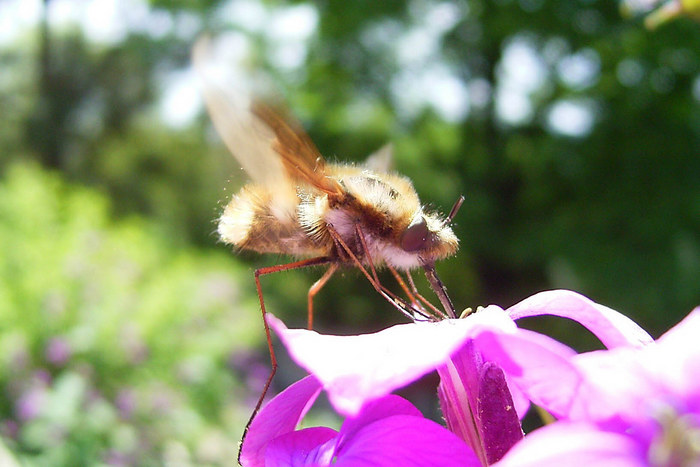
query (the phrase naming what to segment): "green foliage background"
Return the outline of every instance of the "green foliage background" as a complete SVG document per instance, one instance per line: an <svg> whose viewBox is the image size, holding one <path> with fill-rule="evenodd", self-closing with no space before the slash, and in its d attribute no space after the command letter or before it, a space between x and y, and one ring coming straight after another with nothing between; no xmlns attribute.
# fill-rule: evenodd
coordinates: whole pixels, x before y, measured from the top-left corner
<svg viewBox="0 0 700 467"><path fill-rule="evenodd" d="M187 69L191 45L204 30L216 38L233 32L249 40L252 65L271 76L326 158L358 161L388 141L394 144L397 169L412 178L423 201L446 212L460 193L468 198L456 220L461 252L437 267L458 308L495 303L505 307L543 289L569 287L631 316L654 335L664 332L700 302L700 27L684 17L651 33L636 19L622 19L614 2L509 0L442 3L426 0L406 2L144 2L148 14L170 21L160 34L133 27L117 41L92 41L79 26L51 21L57 0L47 0L44 18L0 46L0 356L0 426L5 446L25 465L162 465L170 461L202 465L233 465L240 432L267 366L252 270L287 259L232 253L216 241L214 222L223 202L243 182L235 162L218 142L204 113L180 127L169 125L158 110L169 73ZM319 330L352 333L375 330L401 319L354 271L334 277L315 302ZM526 93L531 112L516 123L499 118L498 97L505 85L505 55L513 44L524 45L540 61L541 83ZM430 104L406 109L399 98L418 99L431 90L431 82L415 91L423 70L438 63L470 90L469 113L451 120ZM263 278L270 310L293 324L304 325L305 292L321 270L292 272ZM316 26L303 43L305 54L297 66L282 66L272 29L275 14L298 8L313 12ZM424 57L402 59L395 46L444 8L459 14L436 37L437 47ZM593 115L593 127L575 136L558 133L549 120L553 106L563 101L582 103ZM595 345L585 333L568 323L539 321L530 324L582 349ZM587 80L571 82L561 71L567 59L593 56L594 72ZM267 14L259 27L235 16L242 6ZM294 377L281 374L280 387Z"/></svg>

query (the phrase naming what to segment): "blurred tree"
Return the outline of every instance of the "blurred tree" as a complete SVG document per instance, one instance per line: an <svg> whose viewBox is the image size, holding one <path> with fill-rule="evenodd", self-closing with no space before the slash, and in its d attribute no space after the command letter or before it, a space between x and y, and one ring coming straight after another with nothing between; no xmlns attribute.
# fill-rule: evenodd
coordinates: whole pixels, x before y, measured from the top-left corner
<svg viewBox="0 0 700 467"><path fill-rule="evenodd" d="M242 62L269 72L324 154L331 159L360 160L387 141L395 142L398 169L413 179L423 200L446 210L461 192L468 198L457 220L463 252L438 266L460 306L494 302L506 305L538 289L570 286L631 314L658 333L700 300L700 290L694 279L700 271L700 229L698 225L698 86L700 33L696 23L683 18L649 33L637 20L622 20L615 3L582 1L554 2L523 0L448 2L439 1L286 3L235 0L202 2L149 2L145 16L160 27L129 26L122 40L93 44L79 28L47 30L54 23L44 20L37 62L39 99L27 119L25 144L48 165L59 166L72 178L103 187L115 197L119 212L140 212L161 218L177 237L211 244L215 204L234 165L201 129L210 127L205 116L188 128L163 125L158 110L172 73L186 68L191 44L201 31L209 30L227 46L229 67ZM356 309L378 306L368 286L345 277L350 292L356 297L351 303L331 292L321 293L319 308L337 309L344 320L363 322L369 318ZM296 308L304 304L296 292L287 290Z"/></svg>
<svg viewBox="0 0 700 467"><path fill-rule="evenodd" d="M0 183L0 371L0 434L26 466L59 466L125 463L152 466L167 464L169 445L179 444L194 465L234 465L237 437L251 411L245 402L257 399L257 374L268 370L253 358L244 358L249 347L264 340L262 331L256 334L259 318L248 310L258 301L253 291L239 285L248 274L221 252L206 252L171 241L158 224L133 217L116 222L111 219L109 200L87 188L69 186L56 175L31 164L14 164Z"/></svg>
<svg viewBox="0 0 700 467"><path fill-rule="evenodd" d="M358 162L390 140L395 147L397 169L412 179L423 201L445 211L462 192L468 198L456 220L461 253L437 266L458 307L495 303L506 306L541 289L569 287L628 314L657 336L700 302L700 43L700 26L685 16L649 32L640 19L621 19L616 2L531 0L286 2L256 0L111 2L112 10L96 9L97 2L43 1L43 12L33 28L12 32L10 20L0 36L0 167L3 179L3 273L0 277L0 313L7 317L0 344L25 350L21 378L7 364L0 382L8 387L0 427L12 449L72 459L74 445L143 447L132 441L142 437L154 465L175 454L162 447L171 439L211 439L205 433L229 413L221 408L236 398L225 392L236 385L223 365L247 366L247 357L224 363L222 356L237 348L227 323L233 322L235 335L262 340L251 269L286 259L244 254L211 259L217 211L244 178L198 106L189 60L191 45L205 31L220 45L222 67L261 70L271 79L327 158ZM400 319L358 273L344 271L317 296L318 328L346 333L376 329ZM303 326L306 290L321 270L266 276L263 283L271 311ZM33 420L31 430L13 420L38 392L53 401L74 401L70 422L87 428L83 440L48 446L54 415ZM145 424L125 427L116 415L120 381L146 394L176 387L177 413L154 425L156 402L141 400ZM137 326L153 357L134 371L120 346L124 319ZM207 311L218 289L234 282L251 297L234 306L240 317ZM207 289L205 270L221 270L221 261L249 263L248 270ZM27 157L59 170L70 186L27 168L6 172L13 162ZM547 321L547 332L579 346L590 345L578 328ZM99 411L81 410L92 402L83 389L99 387ZM84 346L61 367L65 343ZM0 15L19 12L18 1L0 2ZM207 446L189 446L194 460L206 462ZM68 196L78 183L98 188ZM73 311L41 320L52 309ZM147 230L134 218L153 217ZM97 192L109 195L113 210L102 209L107 203ZM246 410L234 408L236 420L246 418Z"/></svg>
<svg viewBox="0 0 700 467"><path fill-rule="evenodd" d="M700 67L700 32L696 24L680 21L652 35L634 22L622 22L614 3L483 1L453 3L417 1L402 3L357 2L351 6L331 2L320 7L318 33L310 45L301 95L294 106L309 109L311 134L325 153L354 157L365 155L387 138L396 142L399 168L413 178L424 200L447 207L461 190L468 198L457 222L462 224L463 254L441 265L458 303L511 303L537 290L554 286L575 288L627 312L658 333L700 301L700 288L694 280L700 270L700 232L697 221L700 184L697 86ZM459 79L469 96L468 111L462 120L451 121L428 98L435 86L454 91L451 82L429 72L436 67ZM405 106L412 100L424 101L419 110ZM461 93L452 92L451 98L458 101Z"/></svg>

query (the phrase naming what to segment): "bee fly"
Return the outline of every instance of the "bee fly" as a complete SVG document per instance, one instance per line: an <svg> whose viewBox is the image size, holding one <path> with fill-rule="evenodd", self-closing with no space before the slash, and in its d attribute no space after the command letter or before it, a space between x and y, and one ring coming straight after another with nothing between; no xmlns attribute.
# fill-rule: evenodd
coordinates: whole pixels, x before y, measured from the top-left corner
<svg viewBox="0 0 700 467"><path fill-rule="evenodd" d="M203 83L204 98L215 127L229 149L252 180L233 196L219 219L218 232L222 240L238 249L266 253L288 254L306 259L256 270L254 276L271 357L272 369L246 430L260 407L278 365L272 346L260 281L260 275L317 265L328 265L328 269L308 290L308 327L312 327L314 297L340 266L356 267L364 274L374 289L408 318L433 320L456 317L455 309L435 271L434 262L455 254L459 243L450 225L464 198L460 198L446 217L424 210L410 179L380 167L385 150L366 165L326 163L313 143L296 122L260 102L227 92L210 80L203 68L207 45L205 40L195 46L193 59ZM422 267L444 310L439 310L419 294L408 270ZM390 270L407 296L408 302L380 284L376 270L381 264ZM405 271L408 281L408 286L397 271Z"/></svg>

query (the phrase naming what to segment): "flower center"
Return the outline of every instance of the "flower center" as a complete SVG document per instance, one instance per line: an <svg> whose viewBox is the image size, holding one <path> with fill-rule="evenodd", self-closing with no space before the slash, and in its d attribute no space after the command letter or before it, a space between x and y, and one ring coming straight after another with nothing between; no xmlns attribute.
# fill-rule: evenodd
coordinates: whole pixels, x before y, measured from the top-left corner
<svg viewBox="0 0 700 467"><path fill-rule="evenodd" d="M658 418L661 429L660 433L653 439L648 453L650 465L657 466L682 467L700 465L700 418L695 414L688 414L680 415L670 408L666 408L659 413Z"/></svg>

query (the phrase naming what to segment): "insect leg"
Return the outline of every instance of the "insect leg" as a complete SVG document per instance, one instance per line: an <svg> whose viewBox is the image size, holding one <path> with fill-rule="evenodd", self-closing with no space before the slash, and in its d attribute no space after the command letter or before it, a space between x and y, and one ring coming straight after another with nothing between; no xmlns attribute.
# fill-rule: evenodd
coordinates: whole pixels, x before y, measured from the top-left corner
<svg viewBox="0 0 700 467"><path fill-rule="evenodd" d="M374 279L362 264L346 243L332 226L328 225L328 230L337 248L348 256L365 276L378 293L403 314L411 320L416 320L412 311L420 314L427 319L431 319L431 317L422 313L418 310L412 308L402 299L391 292Z"/></svg>
<svg viewBox="0 0 700 467"><path fill-rule="evenodd" d="M436 307L428 300L421 294L420 294L410 273L410 271L406 271L406 275L410 286L412 291L416 298L428 307L434 314L442 319L446 319L447 315Z"/></svg>
<svg viewBox="0 0 700 467"><path fill-rule="evenodd" d="M412 306L419 309L425 311L421 304L416 300L416 296L407 286L405 282L401 277L399 273L392 266L387 264L387 267L390 271L410 301Z"/></svg>
<svg viewBox="0 0 700 467"><path fill-rule="evenodd" d="M425 314L430 313L439 320L447 318L447 315L436 307L421 294L418 290L409 271L405 271L409 283L411 288L409 289L406 283L396 269L389 265L386 265L409 298L414 309L420 309ZM429 308L429 311L422 306L425 305Z"/></svg>
<svg viewBox="0 0 700 467"><path fill-rule="evenodd" d="M355 229L366 256L373 277L376 283L380 284L373 261L372 260L371 254L367 246L365 238L360 224L356 224Z"/></svg>
<svg viewBox="0 0 700 467"><path fill-rule="evenodd" d="M374 264L361 227L359 224L356 224L356 232L359 238L376 284L387 294L392 296L396 300L400 300L398 296L382 285L378 278ZM429 317L425 309L418 303L413 295L407 288L405 283L394 268L387 264L387 265L399 284L403 289L411 303L410 309L422 316L427 318ZM401 299L402 306L407 306L402 300ZM444 316L444 314L440 313L436 316Z"/></svg>
<svg viewBox="0 0 700 467"><path fill-rule="evenodd" d="M308 329L311 330L313 323L313 298L323 287L337 270L338 268L338 263L332 263L328 269L321 278L318 279L310 288L307 295L308 303Z"/></svg>
<svg viewBox="0 0 700 467"><path fill-rule="evenodd" d="M248 421L244 429L241 444L242 445L248 433L251 424L259 411L263 401L268 391L277 369L277 361L272 342L270 329L266 319L266 312L260 280L260 276L278 272L296 269L329 263L331 259L327 257L317 257L281 265L278 265L257 269L254 274L257 292L259 300L271 363L271 370L263 388L262 392ZM240 465L241 452L239 449L238 460Z"/></svg>

